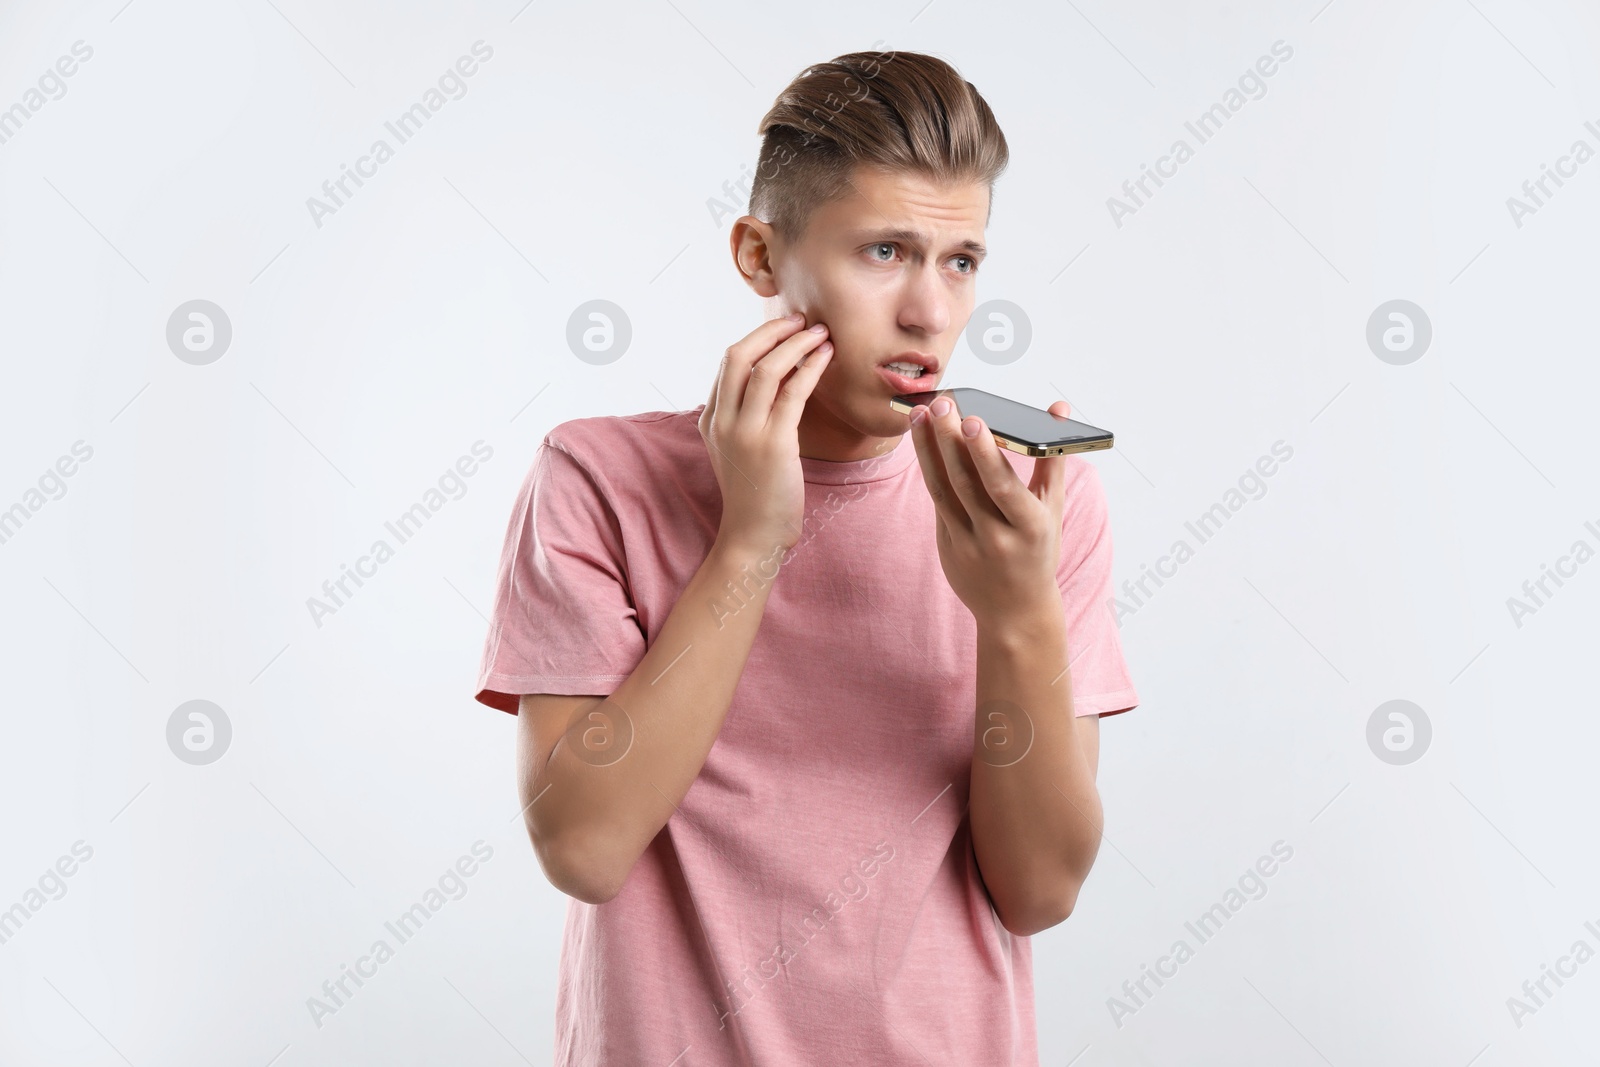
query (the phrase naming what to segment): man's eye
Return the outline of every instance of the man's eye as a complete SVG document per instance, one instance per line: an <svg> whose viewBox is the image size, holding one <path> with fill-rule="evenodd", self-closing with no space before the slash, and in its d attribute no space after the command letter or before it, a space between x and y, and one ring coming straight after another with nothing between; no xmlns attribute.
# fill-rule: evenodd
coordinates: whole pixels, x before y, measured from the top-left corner
<svg viewBox="0 0 1600 1067"><path fill-rule="evenodd" d="M958 256L953 259L958 265L958 270L962 273L973 273L977 268L977 264L973 257L967 256ZM965 264L964 268L960 264Z"/></svg>
<svg viewBox="0 0 1600 1067"><path fill-rule="evenodd" d="M884 259L891 257L895 250L895 246L887 243L881 243L871 246L871 250L874 254L874 258L880 258L875 254L881 250L885 250L887 255Z"/></svg>

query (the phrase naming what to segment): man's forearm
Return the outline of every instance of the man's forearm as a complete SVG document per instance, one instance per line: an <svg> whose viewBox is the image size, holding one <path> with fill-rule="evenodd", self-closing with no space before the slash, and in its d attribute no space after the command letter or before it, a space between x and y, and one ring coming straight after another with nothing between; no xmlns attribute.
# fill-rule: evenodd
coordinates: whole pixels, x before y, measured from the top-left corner
<svg viewBox="0 0 1600 1067"><path fill-rule="evenodd" d="M535 834L563 852L596 883L619 891L634 863L666 823L700 771L724 721L756 635L784 549L777 545L764 550L718 541L689 582L639 664L604 702L584 707L538 771L530 794L539 797L527 814Z"/></svg>
<svg viewBox="0 0 1600 1067"><path fill-rule="evenodd" d="M1070 911L1098 852L1102 815L1098 791L1078 733L1060 600L1054 598L1000 622L978 626L976 727L970 785L970 821L975 855L984 881L1004 926L1013 933L1030 934L1060 922Z"/></svg>

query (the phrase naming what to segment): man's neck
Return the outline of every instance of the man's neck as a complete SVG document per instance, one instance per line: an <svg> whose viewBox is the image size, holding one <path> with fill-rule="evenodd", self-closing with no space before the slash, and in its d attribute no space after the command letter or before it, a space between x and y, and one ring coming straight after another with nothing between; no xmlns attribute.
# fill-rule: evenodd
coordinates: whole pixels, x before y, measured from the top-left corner
<svg viewBox="0 0 1600 1067"><path fill-rule="evenodd" d="M799 452L802 457L837 462L859 461L882 456L894 450L900 442L900 437L878 437L866 435L826 412L818 411L816 405L809 405L798 423Z"/></svg>

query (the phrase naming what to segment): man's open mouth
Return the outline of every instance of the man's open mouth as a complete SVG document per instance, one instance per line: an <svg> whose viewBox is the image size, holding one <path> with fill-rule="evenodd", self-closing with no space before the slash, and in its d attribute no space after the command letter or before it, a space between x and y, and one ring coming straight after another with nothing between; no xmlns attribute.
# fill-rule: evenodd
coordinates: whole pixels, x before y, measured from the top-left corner
<svg viewBox="0 0 1600 1067"><path fill-rule="evenodd" d="M881 377L898 393L918 392L931 390L939 372L937 359L928 354L917 352L900 353L894 358L879 365L878 370Z"/></svg>

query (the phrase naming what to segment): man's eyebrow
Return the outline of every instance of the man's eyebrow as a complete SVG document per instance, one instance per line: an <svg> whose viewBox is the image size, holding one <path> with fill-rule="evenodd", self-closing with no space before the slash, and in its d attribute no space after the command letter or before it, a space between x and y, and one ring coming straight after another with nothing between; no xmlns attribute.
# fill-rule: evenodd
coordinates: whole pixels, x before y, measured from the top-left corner
<svg viewBox="0 0 1600 1067"><path fill-rule="evenodd" d="M925 247L929 242L928 235L919 231L904 229L879 230L861 231L856 235L858 240L869 241L899 241ZM979 258L985 257L987 249L980 243L969 238L961 241L957 246Z"/></svg>

